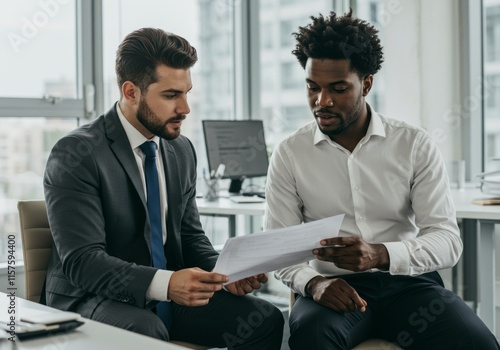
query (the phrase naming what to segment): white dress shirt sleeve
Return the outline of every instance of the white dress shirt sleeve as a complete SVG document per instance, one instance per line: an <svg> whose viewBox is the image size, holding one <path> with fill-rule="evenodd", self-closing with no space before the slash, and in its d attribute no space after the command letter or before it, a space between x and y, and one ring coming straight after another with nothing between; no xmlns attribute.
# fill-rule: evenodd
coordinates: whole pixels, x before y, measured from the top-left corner
<svg viewBox="0 0 500 350"><path fill-rule="evenodd" d="M413 179L410 190L410 198L415 217L415 223L419 229L417 237L412 239L395 242L384 243L388 251L390 259L390 266L389 273L397 275L416 275L451 267L457 263L463 249L456 218L455 209L443 160L436 145L424 132L419 132L419 138L414 145L412 161L413 165Z"/></svg>
<svg viewBox="0 0 500 350"><path fill-rule="evenodd" d="M265 225L266 230L292 226L303 223L302 210L302 202L300 198L297 194L294 176L294 166L293 161L287 152L285 143L278 146L273 152L267 178L266 191L266 202ZM275 276L296 293L306 296L305 286L312 278L321 275L306 262L275 271Z"/></svg>
<svg viewBox="0 0 500 350"><path fill-rule="evenodd" d="M169 282L172 275L175 271L163 270L159 269L154 276L146 293L146 297L148 300L165 301L171 301L168 298L168 292Z"/></svg>

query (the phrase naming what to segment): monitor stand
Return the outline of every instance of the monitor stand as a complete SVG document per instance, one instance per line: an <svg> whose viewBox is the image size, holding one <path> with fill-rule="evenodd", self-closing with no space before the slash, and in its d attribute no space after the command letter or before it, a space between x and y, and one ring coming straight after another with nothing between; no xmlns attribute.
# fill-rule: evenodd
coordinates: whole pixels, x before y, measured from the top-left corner
<svg viewBox="0 0 500 350"><path fill-rule="evenodd" d="M241 191L243 180L244 182L244 178L239 178L241 179L232 179L228 190L230 196L239 195Z"/></svg>

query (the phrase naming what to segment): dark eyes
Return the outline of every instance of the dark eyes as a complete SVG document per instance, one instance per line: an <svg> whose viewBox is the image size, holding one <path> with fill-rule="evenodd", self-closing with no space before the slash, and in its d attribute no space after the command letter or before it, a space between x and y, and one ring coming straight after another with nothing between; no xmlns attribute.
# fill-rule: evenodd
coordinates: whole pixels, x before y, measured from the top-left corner
<svg viewBox="0 0 500 350"><path fill-rule="evenodd" d="M330 92L338 93L342 93L346 91L347 91L347 87L336 87L330 89ZM321 89L318 87L314 86L310 86L308 85L307 87L308 91L313 92L319 92Z"/></svg>
<svg viewBox="0 0 500 350"><path fill-rule="evenodd" d="M171 93L169 94L162 94L163 98L168 99L173 99L178 97L181 93ZM190 92L192 91L187 91L187 92L186 94L192 93Z"/></svg>

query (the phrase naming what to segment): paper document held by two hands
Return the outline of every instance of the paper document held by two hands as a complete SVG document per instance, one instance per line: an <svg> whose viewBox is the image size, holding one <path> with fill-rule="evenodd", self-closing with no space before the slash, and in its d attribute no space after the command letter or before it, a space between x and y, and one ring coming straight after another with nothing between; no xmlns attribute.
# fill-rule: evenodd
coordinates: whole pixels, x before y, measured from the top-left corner
<svg viewBox="0 0 500 350"><path fill-rule="evenodd" d="M230 238L226 242L213 271L219 273L227 275L229 279L228 284L241 279L308 261L314 259L313 249L321 247L320 241L324 239L338 236L344 216L344 214L286 228L270 230L265 232Z"/></svg>

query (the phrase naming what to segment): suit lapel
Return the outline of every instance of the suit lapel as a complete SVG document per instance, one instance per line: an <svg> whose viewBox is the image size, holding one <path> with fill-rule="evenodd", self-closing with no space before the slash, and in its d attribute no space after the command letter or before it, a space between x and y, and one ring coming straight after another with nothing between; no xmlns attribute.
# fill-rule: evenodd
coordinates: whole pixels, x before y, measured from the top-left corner
<svg viewBox="0 0 500 350"><path fill-rule="evenodd" d="M181 245L178 223L175 219L182 217L181 212L182 198L180 177L178 160L172 146L165 140L161 139L162 158L165 170L168 209L167 222L167 235L168 235L166 247L167 265L171 266L177 263L172 258L177 256Z"/></svg>
<svg viewBox="0 0 500 350"><path fill-rule="evenodd" d="M116 103L105 117L105 126L107 137L111 140L110 147L112 151L122 166L130 180L133 187L139 196L143 205L145 211L147 214L147 206L145 194L137 163L127 136L116 112ZM151 255L151 241L149 225L149 221L147 219L145 223L144 235L146 243Z"/></svg>
<svg viewBox="0 0 500 350"><path fill-rule="evenodd" d="M109 146L124 169L131 181L135 190L137 191L145 208L147 208L145 194L136 161L128 139L122 125L116 112L116 105L105 115L105 126L107 137L113 141Z"/></svg>

